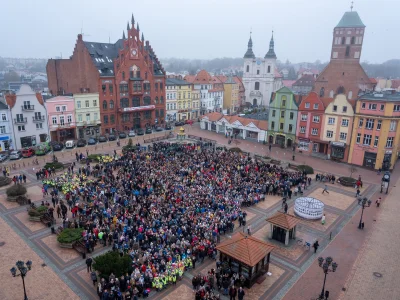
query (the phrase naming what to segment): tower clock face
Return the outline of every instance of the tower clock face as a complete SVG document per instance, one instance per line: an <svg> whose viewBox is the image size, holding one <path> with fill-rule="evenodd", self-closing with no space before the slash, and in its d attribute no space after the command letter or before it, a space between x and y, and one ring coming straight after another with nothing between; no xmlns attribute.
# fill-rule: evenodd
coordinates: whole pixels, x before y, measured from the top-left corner
<svg viewBox="0 0 400 300"><path fill-rule="evenodd" d="M131 51L131 55L134 56L138 55L137 54L137 49L132 49Z"/></svg>
<svg viewBox="0 0 400 300"><path fill-rule="evenodd" d="M258 58L256 62L258 66L259 65L261 64L261 60L259 59Z"/></svg>

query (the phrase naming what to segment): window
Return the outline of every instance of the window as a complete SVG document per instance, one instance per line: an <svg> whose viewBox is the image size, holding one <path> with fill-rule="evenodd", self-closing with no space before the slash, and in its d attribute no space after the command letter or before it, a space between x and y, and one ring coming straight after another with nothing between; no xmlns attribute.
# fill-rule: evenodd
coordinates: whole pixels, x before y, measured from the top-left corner
<svg viewBox="0 0 400 300"><path fill-rule="evenodd" d="M272 110L272 117L275 117L276 115L276 110Z"/></svg>
<svg viewBox="0 0 400 300"><path fill-rule="evenodd" d="M132 102L132 106L135 107L139 107L140 105L140 98L138 97L133 97Z"/></svg>
<svg viewBox="0 0 400 300"><path fill-rule="evenodd" d="M349 57L350 51L350 46L346 46L346 50L345 55L347 57Z"/></svg>
<svg viewBox="0 0 400 300"><path fill-rule="evenodd" d="M292 112L290 112L290 118L289 116L290 120L292 120L294 119L294 113Z"/></svg>
<svg viewBox="0 0 400 300"><path fill-rule="evenodd" d="M77 108L81 108L81 101L77 101Z"/></svg>
<svg viewBox="0 0 400 300"><path fill-rule="evenodd" d="M370 102L369 107L369 109L372 110L376 110L377 108L377 104L371 104Z"/></svg>
<svg viewBox="0 0 400 300"><path fill-rule="evenodd" d="M317 108L318 110L319 105L320 104L314 104L313 108L316 110Z"/></svg>
<svg viewBox="0 0 400 300"><path fill-rule="evenodd" d="M305 108L310 108L310 103L308 102L305 103Z"/></svg>
<svg viewBox="0 0 400 300"><path fill-rule="evenodd" d="M312 128L311 134L314 135L318 135L318 129L316 128Z"/></svg>
<svg viewBox="0 0 400 300"><path fill-rule="evenodd" d="M160 89L162 92L163 88L163 83L161 81L160 85Z"/></svg>
<svg viewBox="0 0 400 300"><path fill-rule="evenodd" d="M106 110L108 106L107 103L107 101L105 100L103 100L103 104L102 107L103 105L103 110Z"/></svg>
<svg viewBox="0 0 400 300"><path fill-rule="evenodd" d="M363 125L363 118L360 118L359 121L359 127L362 127Z"/></svg>
<svg viewBox="0 0 400 300"><path fill-rule="evenodd" d="M113 124L115 123L115 117L116 116L112 115L110 117L110 123Z"/></svg>
<svg viewBox="0 0 400 300"><path fill-rule="evenodd" d="M142 88L142 86L141 82L137 81L136 80L133 84L133 91L136 92L141 92Z"/></svg>
<svg viewBox="0 0 400 300"><path fill-rule="evenodd" d="M394 105L394 110L392 111L396 112L400 111L400 105Z"/></svg>
<svg viewBox="0 0 400 300"><path fill-rule="evenodd" d="M320 90L320 97L324 97L324 93L325 93L324 87L323 86Z"/></svg>
<svg viewBox="0 0 400 300"><path fill-rule="evenodd" d="M255 90L259 90L260 84L259 82L255 82Z"/></svg>
<svg viewBox="0 0 400 300"><path fill-rule="evenodd" d="M289 124L289 127L288 132L292 132L293 128L293 125L291 124Z"/></svg>
<svg viewBox="0 0 400 300"><path fill-rule="evenodd" d="M313 122L315 123L319 123L320 121L320 116L313 116Z"/></svg>
<svg viewBox="0 0 400 300"><path fill-rule="evenodd" d="M90 122L90 113L87 113L86 116L86 121L89 122Z"/></svg>
<svg viewBox="0 0 400 300"><path fill-rule="evenodd" d="M327 131L326 136L328 138L332 138L333 136L333 131Z"/></svg>
<svg viewBox="0 0 400 300"><path fill-rule="evenodd" d="M98 113L95 112L94 115L94 120L98 120Z"/></svg>
<svg viewBox="0 0 400 300"><path fill-rule="evenodd" d="M145 111L144 116L145 119L150 119L151 117L151 112L149 111Z"/></svg>
<svg viewBox="0 0 400 300"><path fill-rule="evenodd" d="M158 104L158 97L156 95L155 100L155 104Z"/></svg>
<svg viewBox="0 0 400 300"><path fill-rule="evenodd" d="M109 86L109 91L112 96L113 93L113 86L111 83Z"/></svg>
<svg viewBox="0 0 400 300"><path fill-rule="evenodd" d="M363 141L363 145L370 145L371 143L372 135L368 134L364 134Z"/></svg>
<svg viewBox="0 0 400 300"><path fill-rule="evenodd" d="M57 118L58 117L54 116L52 118L52 124L55 125L57 124Z"/></svg>
<svg viewBox="0 0 400 300"><path fill-rule="evenodd" d="M67 123L72 123L72 115L68 115L67 118Z"/></svg>
<svg viewBox="0 0 400 300"><path fill-rule="evenodd" d="M384 109L385 105L383 104L381 104L380 107L380 111L384 111Z"/></svg>
<svg viewBox="0 0 400 300"><path fill-rule="evenodd" d="M343 106L342 108L342 112L345 113L347 112L347 106Z"/></svg>
<svg viewBox="0 0 400 300"><path fill-rule="evenodd" d="M341 132L340 133L340 140L346 140L347 136L347 133Z"/></svg>
<svg viewBox="0 0 400 300"><path fill-rule="evenodd" d="M381 129L382 121L383 120L378 120L377 123L377 130L380 130Z"/></svg>
<svg viewBox="0 0 400 300"><path fill-rule="evenodd" d="M164 103L164 99L163 96L160 96L160 104L163 104ZM189 97L190 97L190 96L189 95Z"/></svg>
<svg viewBox="0 0 400 300"><path fill-rule="evenodd" d="M67 110L67 108L64 104L62 107L62 110L63 112Z"/></svg>
<svg viewBox="0 0 400 300"><path fill-rule="evenodd" d="M271 66L268 66L267 71L269 73L271 73Z"/></svg>
<svg viewBox="0 0 400 300"><path fill-rule="evenodd" d="M147 96L143 98L144 105L150 105L151 104L151 100L150 97Z"/></svg>
<svg viewBox="0 0 400 300"><path fill-rule="evenodd" d="M334 51L332 55L334 55L331 57L335 58L333 59L338 58L338 53L336 50L335 53Z"/></svg>
<svg viewBox="0 0 400 300"><path fill-rule="evenodd" d="M82 116L80 113L78 116L78 122L82 122Z"/></svg>
<svg viewBox="0 0 400 300"><path fill-rule="evenodd" d="M285 116L285 111L281 111L281 118L284 118Z"/></svg>
<svg viewBox="0 0 400 300"><path fill-rule="evenodd" d="M156 81L155 86L155 91L158 91L158 83Z"/></svg>
<svg viewBox="0 0 400 300"><path fill-rule="evenodd" d="M300 129L300 133L305 133L306 127L305 126L301 126Z"/></svg>
<svg viewBox="0 0 400 300"><path fill-rule="evenodd" d="M395 121L391 121L390 124L390 129L388 130L392 131L395 131L396 129L397 122Z"/></svg>
<svg viewBox="0 0 400 300"><path fill-rule="evenodd" d="M273 120L271 123L271 129L274 130L275 128L275 123Z"/></svg>
<svg viewBox="0 0 400 300"><path fill-rule="evenodd" d="M353 37L355 36L351 37L351 43L352 45L355 44L355 37Z"/></svg>
<svg viewBox="0 0 400 300"><path fill-rule="evenodd" d="M25 131L25 125L19 125L18 127L18 131Z"/></svg>
<svg viewBox="0 0 400 300"><path fill-rule="evenodd" d="M97 100L93 100L93 106L96 107L97 105Z"/></svg>
<svg viewBox="0 0 400 300"><path fill-rule="evenodd" d="M114 109L114 101L112 100L110 100L110 109Z"/></svg>
<svg viewBox="0 0 400 300"><path fill-rule="evenodd" d="M120 106L121 108L125 108L129 107L129 100L126 98L122 98L120 101Z"/></svg>
<svg viewBox="0 0 400 300"><path fill-rule="evenodd" d="M282 100L282 107L285 107L286 105L286 100Z"/></svg>
<svg viewBox="0 0 400 300"><path fill-rule="evenodd" d="M374 119L371 119L367 118L366 120L366 124L365 128L368 129L373 129L374 127Z"/></svg>
<svg viewBox="0 0 400 300"><path fill-rule="evenodd" d="M374 143L374 147L377 147L379 142L379 136L375 136Z"/></svg>
<svg viewBox="0 0 400 300"><path fill-rule="evenodd" d="M59 118L60 122L60 125L65 125L65 120L64 116L60 116Z"/></svg>
<svg viewBox="0 0 400 300"><path fill-rule="evenodd" d="M1 116L1 120L3 121L7 121L7 115L4 113L2 113Z"/></svg>
<svg viewBox="0 0 400 300"><path fill-rule="evenodd" d="M56 112L60 112L60 106L56 106Z"/></svg>
<svg viewBox="0 0 400 300"><path fill-rule="evenodd" d="M360 53L361 52L358 51L354 52L354 58L358 59L359 57L360 59Z"/></svg>
<svg viewBox="0 0 400 300"><path fill-rule="evenodd" d="M364 109L366 108L366 103L364 101L361 106L363 110Z"/></svg>
<svg viewBox="0 0 400 300"><path fill-rule="evenodd" d="M43 127L42 123L36 123L36 129L42 129Z"/></svg>
<svg viewBox="0 0 400 300"><path fill-rule="evenodd" d="M259 75L260 74L260 70L257 70L257 75Z"/></svg>
<svg viewBox="0 0 400 300"><path fill-rule="evenodd" d="M335 124L335 118L329 117L328 120L328 124L331 125Z"/></svg>
<svg viewBox="0 0 400 300"><path fill-rule="evenodd" d="M108 116L104 115L106 116L103 116L103 120L104 124L108 124Z"/></svg>
<svg viewBox="0 0 400 300"><path fill-rule="evenodd" d="M307 114L301 114L301 121L307 121Z"/></svg>
<svg viewBox="0 0 400 300"><path fill-rule="evenodd" d="M89 108L89 100L86 100L85 103L85 107L88 108Z"/></svg>
<svg viewBox="0 0 400 300"><path fill-rule="evenodd" d="M246 68L246 72L249 72L249 65L247 65Z"/></svg>
<svg viewBox="0 0 400 300"><path fill-rule="evenodd" d="M337 105L333 105L333 112L337 112Z"/></svg>
<svg viewBox="0 0 400 300"><path fill-rule="evenodd" d="M0 126L0 132L1 134L5 134L6 132L6 127L4 126Z"/></svg>
<svg viewBox="0 0 400 300"><path fill-rule="evenodd" d="M357 133L356 143L359 144L360 142L361 137L361 133Z"/></svg>
<svg viewBox="0 0 400 300"><path fill-rule="evenodd" d="M284 126L284 123L280 123L280 130L283 130Z"/></svg>
<svg viewBox="0 0 400 300"><path fill-rule="evenodd" d="M342 119L342 123L341 126L344 127L348 127L349 121L348 119Z"/></svg>
<svg viewBox="0 0 400 300"><path fill-rule="evenodd" d="M387 140L386 144L386 148L391 148L393 147L393 143L394 137L388 137Z"/></svg>

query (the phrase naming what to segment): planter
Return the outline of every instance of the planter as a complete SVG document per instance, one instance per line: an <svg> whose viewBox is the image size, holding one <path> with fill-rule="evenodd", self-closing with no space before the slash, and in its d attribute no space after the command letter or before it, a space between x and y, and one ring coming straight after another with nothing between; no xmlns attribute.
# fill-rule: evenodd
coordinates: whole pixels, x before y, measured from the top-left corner
<svg viewBox="0 0 400 300"><path fill-rule="evenodd" d="M62 248L66 248L73 249L73 243L59 243L60 247Z"/></svg>
<svg viewBox="0 0 400 300"><path fill-rule="evenodd" d="M11 202L17 202L17 199L20 197L27 197L27 196L26 192L25 194L16 196L7 196L7 200Z"/></svg>
<svg viewBox="0 0 400 300"><path fill-rule="evenodd" d="M0 177L0 187L6 186L10 184L12 181L12 179L8 177Z"/></svg>
<svg viewBox="0 0 400 300"><path fill-rule="evenodd" d="M41 222L41 217L31 216L29 216L29 220L35 222Z"/></svg>
<svg viewBox="0 0 400 300"><path fill-rule="evenodd" d="M341 177L338 179L338 183L339 183L344 186L350 187L354 187L357 181L356 179L349 177Z"/></svg>

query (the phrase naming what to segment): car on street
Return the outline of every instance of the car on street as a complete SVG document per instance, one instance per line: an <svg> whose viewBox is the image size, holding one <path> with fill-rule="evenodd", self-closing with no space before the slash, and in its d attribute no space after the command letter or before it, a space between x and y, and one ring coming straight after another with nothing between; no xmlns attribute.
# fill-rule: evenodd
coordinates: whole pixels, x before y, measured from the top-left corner
<svg viewBox="0 0 400 300"><path fill-rule="evenodd" d="M4 162L8 157L8 155L6 154L0 154L0 162Z"/></svg>
<svg viewBox="0 0 400 300"><path fill-rule="evenodd" d="M85 139L79 139L77 143L77 147L82 147L86 146L87 143Z"/></svg>
<svg viewBox="0 0 400 300"><path fill-rule="evenodd" d="M121 139L125 139L127 137L126 133L122 132L119 133L119 138Z"/></svg>
<svg viewBox="0 0 400 300"><path fill-rule="evenodd" d="M38 156L42 156L47 154L48 153L52 150L52 148L49 142L44 142L40 144L36 147L35 155L36 154Z"/></svg>
<svg viewBox="0 0 400 300"><path fill-rule="evenodd" d="M137 135L144 135L145 131L144 133L144 129L140 128L138 129L137 130Z"/></svg>
<svg viewBox="0 0 400 300"><path fill-rule="evenodd" d="M35 150L33 148L29 147L28 148L24 148L22 151L22 155L24 158L33 157L31 156L35 155Z"/></svg>
<svg viewBox="0 0 400 300"><path fill-rule="evenodd" d="M172 129L170 124L167 124L165 128L165 130L171 130Z"/></svg>
<svg viewBox="0 0 400 300"><path fill-rule="evenodd" d="M108 137L108 140L111 141L115 141L116 140L116 136L114 134L110 134Z"/></svg>
<svg viewBox="0 0 400 300"><path fill-rule="evenodd" d="M185 125L185 123L180 121L176 122L175 121L175 126L181 126Z"/></svg>
<svg viewBox="0 0 400 300"><path fill-rule="evenodd" d="M163 131L163 128L161 127L156 127L155 131L156 130L158 132Z"/></svg>
<svg viewBox="0 0 400 300"><path fill-rule="evenodd" d="M63 143L59 142L54 142L52 145L52 150L55 151L61 151L64 147Z"/></svg>
<svg viewBox="0 0 400 300"><path fill-rule="evenodd" d="M131 137L135 137L135 132L136 131L132 130L130 132L129 130L128 136Z"/></svg>
<svg viewBox="0 0 400 300"><path fill-rule="evenodd" d="M107 138L104 136L99 136L99 141L100 143L107 142Z"/></svg>
<svg viewBox="0 0 400 300"><path fill-rule="evenodd" d="M88 145L95 145L97 142L98 141L94 138L89 138L88 143Z"/></svg>
<svg viewBox="0 0 400 300"><path fill-rule="evenodd" d="M147 127L145 131L146 134L151 134L152 133L152 129L149 127Z"/></svg>
<svg viewBox="0 0 400 300"><path fill-rule="evenodd" d="M69 140L65 142L65 145L66 149L71 149L75 147L75 141L73 140Z"/></svg>
<svg viewBox="0 0 400 300"><path fill-rule="evenodd" d="M193 121L191 120L185 120L185 124L187 124L192 125L193 123Z"/></svg>
<svg viewBox="0 0 400 300"><path fill-rule="evenodd" d="M22 156L22 152L19 150L15 150L11 152L10 155L10 160L16 160L21 158Z"/></svg>

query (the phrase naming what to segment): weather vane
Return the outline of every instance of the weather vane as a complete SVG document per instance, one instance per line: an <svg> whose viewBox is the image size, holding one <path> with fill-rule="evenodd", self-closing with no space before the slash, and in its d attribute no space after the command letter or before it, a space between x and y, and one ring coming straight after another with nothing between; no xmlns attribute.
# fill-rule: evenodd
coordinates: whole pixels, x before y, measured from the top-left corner
<svg viewBox="0 0 400 300"><path fill-rule="evenodd" d="M354 2L353 0L351 3L351 12L353 10L353 6Z"/></svg>

